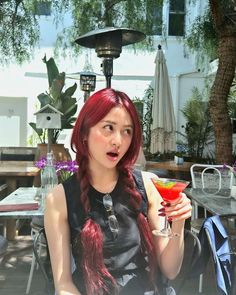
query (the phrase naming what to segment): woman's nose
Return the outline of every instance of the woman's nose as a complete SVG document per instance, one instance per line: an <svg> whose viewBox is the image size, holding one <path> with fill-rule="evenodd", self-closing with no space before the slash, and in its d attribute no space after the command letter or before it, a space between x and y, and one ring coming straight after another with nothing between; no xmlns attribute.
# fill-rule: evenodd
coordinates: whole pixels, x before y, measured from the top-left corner
<svg viewBox="0 0 236 295"><path fill-rule="evenodd" d="M117 132L113 135L112 140L112 145L118 147L120 146L122 141L121 134L118 132Z"/></svg>

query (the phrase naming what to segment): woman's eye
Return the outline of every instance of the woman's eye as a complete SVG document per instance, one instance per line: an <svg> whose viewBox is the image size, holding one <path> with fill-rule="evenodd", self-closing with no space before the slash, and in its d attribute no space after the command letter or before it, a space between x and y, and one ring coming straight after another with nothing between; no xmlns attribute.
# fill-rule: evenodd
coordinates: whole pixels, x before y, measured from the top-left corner
<svg viewBox="0 0 236 295"><path fill-rule="evenodd" d="M132 129L128 128L130 129L126 129L125 128L124 133L128 135L132 135Z"/></svg>
<svg viewBox="0 0 236 295"><path fill-rule="evenodd" d="M111 125L106 125L103 127L105 130L112 131L113 130L113 126Z"/></svg>

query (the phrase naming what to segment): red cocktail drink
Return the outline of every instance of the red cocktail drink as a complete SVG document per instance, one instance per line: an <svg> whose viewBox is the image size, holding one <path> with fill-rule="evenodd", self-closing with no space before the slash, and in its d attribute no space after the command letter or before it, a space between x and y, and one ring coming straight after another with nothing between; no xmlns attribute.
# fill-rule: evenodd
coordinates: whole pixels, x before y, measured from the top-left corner
<svg viewBox="0 0 236 295"><path fill-rule="evenodd" d="M185 181L173 179L163 179L152 178L152 181L164 201L167 202L171 203L175 201L175 200L179 198L179 194L186 188L189 183L188 181ZM153 234L158 236L169 237L173 237L180 236L177 234L172 232L170 226L170 225L165 215L165 225L163 229L162 230L158 230L156 229L152 231Z"/></svg>
<svg viewBox="0 0 236 295"><path fill-rule="evenodd" d="M160 194L164 201L169 202L176 200L179 196L179 193L183 191L187 186L189 183L185 181L174 180L164 179L152 179L153 182L156 188Z"/></svg>

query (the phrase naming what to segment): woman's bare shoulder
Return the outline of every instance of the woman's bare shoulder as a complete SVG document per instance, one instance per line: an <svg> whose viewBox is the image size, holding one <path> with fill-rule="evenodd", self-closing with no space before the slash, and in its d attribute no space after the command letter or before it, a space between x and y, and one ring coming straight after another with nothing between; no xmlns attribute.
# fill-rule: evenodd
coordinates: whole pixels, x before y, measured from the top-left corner
<svg viewBox="0 0 236 295"><path fill-rule="evenodd" d="M58 211L61 213L66 213L66 205L65 194L64 189L62 184L58 184L60 185L56 185L49 193L46 198L46 206L45 210L49 209L54 211Z"/></svg>

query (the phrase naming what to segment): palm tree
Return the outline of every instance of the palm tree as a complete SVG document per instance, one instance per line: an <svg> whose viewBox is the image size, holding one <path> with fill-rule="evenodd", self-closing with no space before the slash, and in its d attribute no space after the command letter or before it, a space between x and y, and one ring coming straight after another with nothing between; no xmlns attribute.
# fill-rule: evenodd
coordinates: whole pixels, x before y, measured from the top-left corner
<svg viewBox="0 0 236 295"><path fill-rule="evenodd" d="M216 156L216 163L232 163L232 129L228 105L230 89L235 75L236 59L236 0L209 0L209 10L206 10L205 15L197 17L186 38L187 46L199 56L198 60L201 66L206 65L208 60L213 60L217 58L219 63L215 78L210 93L209 103L210 105L210 114L214 129L215 136Z"/></svg>
<svg viewBox="0 0 236 295"><path fill-rule="evenodd" d="M214 129L216 144L216 159L217 163L232 163L232 128L227 105L229 92L235 75L236 63L236 0L231 0L227 1L221 0L209 0L210 7L214 26L218 37L218 55L219 63L214 82L211 89L209 102L210 104L210 114Z"/></svg>

